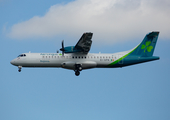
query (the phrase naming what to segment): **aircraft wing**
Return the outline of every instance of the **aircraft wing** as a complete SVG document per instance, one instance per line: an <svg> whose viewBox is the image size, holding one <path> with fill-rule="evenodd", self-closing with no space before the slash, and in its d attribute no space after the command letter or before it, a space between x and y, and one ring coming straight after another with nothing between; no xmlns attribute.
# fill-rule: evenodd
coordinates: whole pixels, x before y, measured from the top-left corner
<svg viewBox="0 0 170 120"><path fill-rule="evenodd" d="M93 33L84 33L80 39L77 43L74 48L76 50L87 54L89 51L91 47L92 42L91 38L92 40Z"/></svg>

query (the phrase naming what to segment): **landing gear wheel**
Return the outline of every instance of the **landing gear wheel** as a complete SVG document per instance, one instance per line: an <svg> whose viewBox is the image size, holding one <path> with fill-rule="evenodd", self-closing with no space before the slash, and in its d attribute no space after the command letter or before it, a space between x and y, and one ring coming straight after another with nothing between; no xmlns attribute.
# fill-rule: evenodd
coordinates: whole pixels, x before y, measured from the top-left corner
<svg viewBox="0 0 170 120"><path fill-rule="evenodd" d="M80 71L82 71L82 67L81 64L75 64L75 68L74 72L75 70L75 75L78 76L80 75Z"/></svg>
<svg viewBox="0 0 170 120"><path fill-rule="evenodd" d="M75 73L76 76L79 76L80 74L79 70L78 72L77 70Z"/></svg>
<svg viewBox="0 0 170 120"><path fill-rule="evenodd" d="M18 66L18 72L21 72L22 66Z"/></svg>
<svg viewBox="0 0 170 120"><path fill-rule="evenodd" d="M81 66L77 69L80 71L82 71L82 67Z"/></svg>

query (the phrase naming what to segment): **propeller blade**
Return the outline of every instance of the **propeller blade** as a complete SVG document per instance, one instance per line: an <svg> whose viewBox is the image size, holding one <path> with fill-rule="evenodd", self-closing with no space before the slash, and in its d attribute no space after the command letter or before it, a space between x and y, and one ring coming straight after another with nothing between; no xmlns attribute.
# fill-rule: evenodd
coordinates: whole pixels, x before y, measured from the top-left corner
<svg viewBox="0 0 170 120"><path fill-rule="evenodd" d="M62 41L62 48L59 50L64 51L64 41Z"/></svg>
<svg viewBox="0 0 170 120"><path fill-rule="evenodd" d="M62 42L62 48L60 49L62 52L62 56L64 56L64 39Z"/></svg>
<svg viewBox="0 0 170 120"><path fill-rule="evenodd" d="M62 42L62 48L59 50L64 51L64 39Z"/></svg>

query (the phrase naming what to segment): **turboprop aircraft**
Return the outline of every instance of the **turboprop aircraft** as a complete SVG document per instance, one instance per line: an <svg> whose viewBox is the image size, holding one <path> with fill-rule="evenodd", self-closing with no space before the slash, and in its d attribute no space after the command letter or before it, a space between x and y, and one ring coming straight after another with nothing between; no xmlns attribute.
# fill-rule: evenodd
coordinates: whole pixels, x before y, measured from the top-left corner
<svg viewBox="0 0 170 120"><path fill-rule="evenodd" d="M160 58L158 57L153 55L156 44L158 38L159 32L151 32L145 36L142 42L134 48L130 50L122 52L106 54L97 53L99 54L91 53L89 53L90 47L91 49L92 39L93 33L84 33L78 42L75 46L64 47L64 41L62 41L62 47L60 50L63 52L61 53L25 53L21 54L16 58L10 62L11 64L16 66L18 67L18 71L21 72L21 68L24 67L59 67L67 69L74 70L76 76L79 76L80 72L81 71L86 69L97 68L112 68L123 67L136 64L152 61L157 60Z"/></svg>

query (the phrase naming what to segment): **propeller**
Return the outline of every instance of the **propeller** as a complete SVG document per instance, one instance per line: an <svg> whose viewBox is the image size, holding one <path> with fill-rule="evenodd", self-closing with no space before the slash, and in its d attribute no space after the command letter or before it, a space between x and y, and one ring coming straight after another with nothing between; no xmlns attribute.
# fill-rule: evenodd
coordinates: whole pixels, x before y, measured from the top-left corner
<svg viewBox="0 0 170 120"><path fill-rule="evenodd" d="M62 56L64 56L64 40L62 40L62 48L60 49L62 52Z"/></svg>

